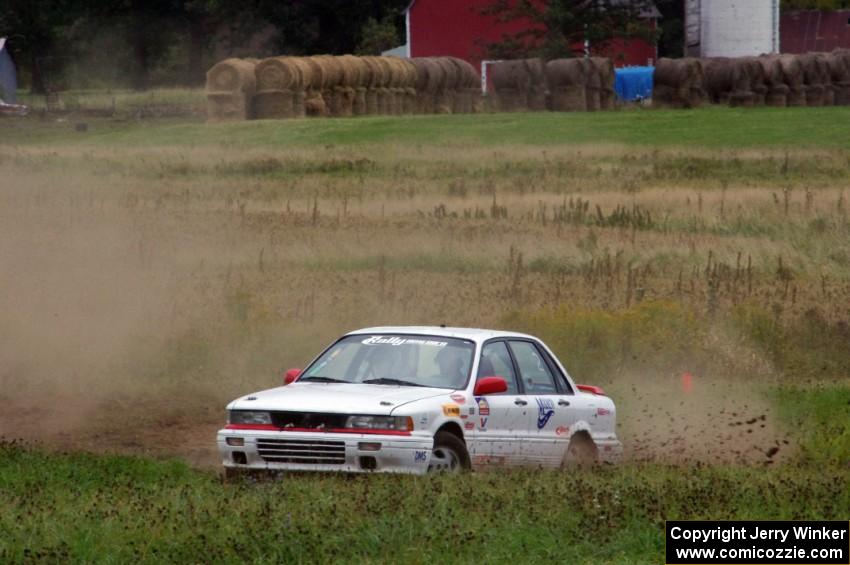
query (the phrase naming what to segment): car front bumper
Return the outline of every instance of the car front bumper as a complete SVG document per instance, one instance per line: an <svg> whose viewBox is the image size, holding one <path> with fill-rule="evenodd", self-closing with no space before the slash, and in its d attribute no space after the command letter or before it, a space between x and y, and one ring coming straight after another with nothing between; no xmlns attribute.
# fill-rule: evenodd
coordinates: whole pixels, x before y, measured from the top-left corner
<svg viewBox="0 0 850 565"><path fill-rule="evenodd" d="M416 474L425 474L428 470L434 438L423 436L406 436L341 433L238 430L222 429L217 433L217 441L224 468L251 470L343 472L353 473L372 472ZM230 445L227 440L237 444L240 439L244 445ZM381 445L379 449L370 451L377 445Z"/></svg>

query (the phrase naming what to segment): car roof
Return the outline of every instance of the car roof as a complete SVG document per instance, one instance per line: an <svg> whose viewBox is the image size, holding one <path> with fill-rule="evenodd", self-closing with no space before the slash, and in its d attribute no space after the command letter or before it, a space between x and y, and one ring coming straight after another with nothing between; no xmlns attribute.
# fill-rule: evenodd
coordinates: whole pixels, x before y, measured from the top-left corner
<svg viewBox="0 0 850 565"><path fill-rule="evenodd" d="M383 326L359 329L345 335L376 334L404 334L423 335L456 338L470 340L480 343L492 338L507 337L538 339L533 336L521 333L477 328L445 327L439 326Z"/></svg>

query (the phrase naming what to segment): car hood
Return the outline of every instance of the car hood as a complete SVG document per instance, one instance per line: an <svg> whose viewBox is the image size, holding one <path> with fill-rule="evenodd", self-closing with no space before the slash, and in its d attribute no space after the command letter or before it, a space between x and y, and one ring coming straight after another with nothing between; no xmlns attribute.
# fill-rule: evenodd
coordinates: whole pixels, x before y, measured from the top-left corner
<svg viewBox="0 0 850 565"><path fill-rule="evenodd" d="M393 410L407 403L433 397L452 394L453 390L436 388L392 386L386 385L327 383L302 383L296 382L289 385L259 392L239 398L228 405L228 410L256 410L279 411L314 412L354 414L389 415Z"/></svg>

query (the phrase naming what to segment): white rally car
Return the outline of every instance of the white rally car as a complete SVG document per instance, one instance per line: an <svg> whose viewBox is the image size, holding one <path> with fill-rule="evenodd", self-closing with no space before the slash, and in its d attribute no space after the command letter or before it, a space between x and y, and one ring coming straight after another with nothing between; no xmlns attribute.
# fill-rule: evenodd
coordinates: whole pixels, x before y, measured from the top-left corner
<svg viewBox="0 0 850 565"><path fill-rule="evenodd" d="M250 470L270 470L423 473L478 468L491 465L554 467L576 463L619 460L623 449L615 434L615 404L597 387L576 384L546 345L533 336L492 330L433 327L378 327L348 333L330 346L304 370L287 370L283 386L241 397L228 405L228 424L216 436L227 476Z"/></svg>

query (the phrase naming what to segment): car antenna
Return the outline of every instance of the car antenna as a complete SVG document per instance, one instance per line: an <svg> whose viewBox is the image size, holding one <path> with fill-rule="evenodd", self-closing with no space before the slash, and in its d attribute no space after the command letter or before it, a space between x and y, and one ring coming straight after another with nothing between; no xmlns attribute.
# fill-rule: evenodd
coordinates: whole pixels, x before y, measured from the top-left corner
<svg viewBox="0 0 850 565"><path fill-rule="evenodd" d="M440 324L441 329L442 328L446 328L446 324L445 323L441 323L443 324Z"/></svg>

